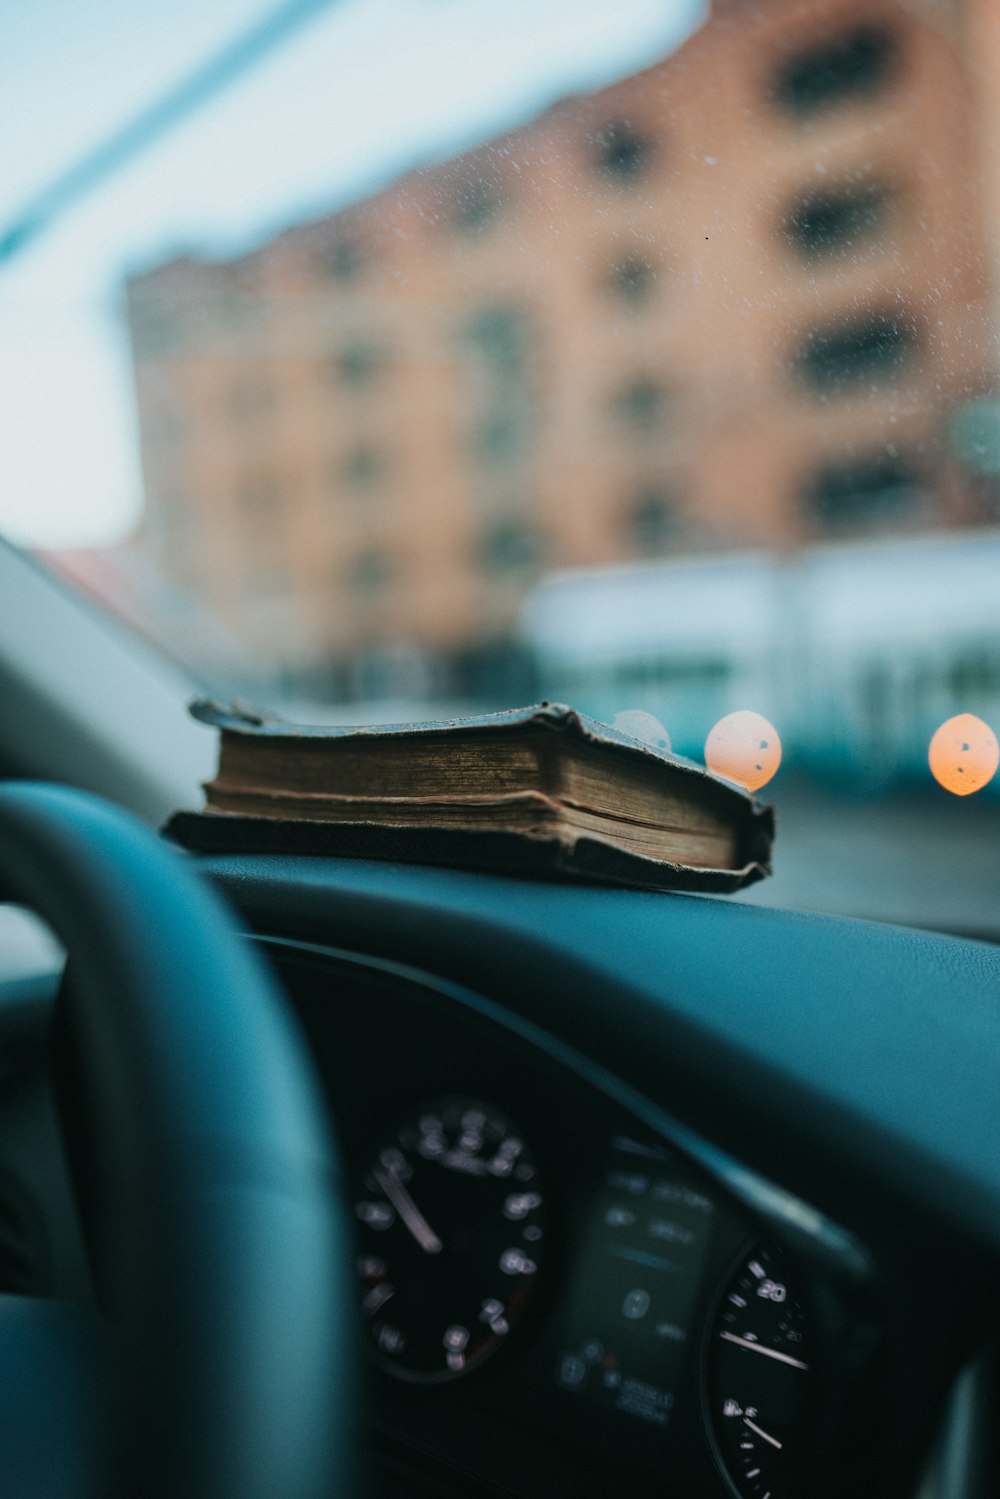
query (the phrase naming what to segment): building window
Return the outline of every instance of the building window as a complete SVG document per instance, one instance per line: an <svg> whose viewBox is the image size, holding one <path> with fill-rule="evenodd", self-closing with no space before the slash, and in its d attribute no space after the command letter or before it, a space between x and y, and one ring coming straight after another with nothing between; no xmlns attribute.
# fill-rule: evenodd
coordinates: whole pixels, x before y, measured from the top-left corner
<svg viewBox="0 0 1000 1499"><path fill-rule="evenodd" d="M849 253L857 242L874 237L884 224L890 195L885 188L875 184L869 184L861 187L837 189L827 192L811 192L799 200L785 220L785 231L792 244L804 257L811 260Z"/></svg>
<svg viewBox="0 0 1000 1499"><path fill-rule="evenodd" d="M482 305L472 316L466 326L466 339L475 357L496 376L505 379L517 378L523 373L527 360L530 344L529 322L526 313L519 307L502 303Z"/></svg>
<svg viewBox="0 0 1000 1499"><path fill-rule="evenodd" d="M156 358L176 352L184 343L183 321L176 308L164 302L147 301L140 303L134 301L130 311L130 332L136 356L140 358Z"/></svg>
<svg viewBox="0 0 1000 1499"><path fill-rule="evenodd" d="M377 448L370 444L358 444L345 457L339 471L339 480L355 490L367 490L373 488L384 478L385 470L384 456Z"/></svg>
<svg viewBox="0 0 1000 1499"><path fill-rule="evenodd" d="M383 591L393 579L395 575L395 568L390 558L384 553L372 547L361 553L355 560L350 569L350 581L353 587L362 592L371 594Z"/></svg>
<svg viewBox="0 0 1000 1499"><path fill-rule="evenodd" d="M351 388L361 388L371 384L387 362L387 355L384 349L373 343L359 341L348 345L335 358L335 371L340 382Z"/></svg>
<svg viewBox="0 0 1000 1499"><path fill-rule="evenodd" d="M531 345L531 326L527 314L518 306L497 303L481 306L466 323L464 331L464 351L468 359L467 377L468 401L468 440L471 453L487 463L504 463L527 451L534 428L534 411L529 376Z"/></svg>
<svg viewBox="0 0 1000 1499"><path fill-rule="evenodd" d="M501 574L523 574L533 572L543 561L543 549L541 538L530 526L515 520L509 519L501 522L489 530L483 537L480 550L482 563L491 572Z"/></svg>
<svg viewBox="0 0 1000 1499"><path fill-rule="evenodd" d="M638 376L627 382L612 398L611 405L612 413L621 424L635 431L652 431L661 424L666 413L667 397L665 389L659 381L649 376Z"/></svg>
<svg viewBox="0 0 1000 1499"><path fill-rule="evenodd" d="M906 458L889 453L876 453L864 458L826 464L814 476L805 489L804 502L808 517L828 531L847 531L894 523L904 519L919 509L923 499L923 489L918 467Z"/></svg>
<svg viewBox="0 0 1000 1499"><path fill-rule="evenodd" d="M269 310L266 301L253 287L243 284L228 284L220 287L204 309L211 323L211 331L219 335L245 341L255 341L254 334L259 335L267 320Z"/></svg>
<svg viewBox="0 0 1000 1499"><path fill-rule="evenodd" d="M917 343L916 331L913 325L887 313L875 313L862 320L845 321L841 326L810 332L795 356L795 366L801 379L820 393L836 393L862 383L890 382L902 371Z"/></svg>
<svg viewBox="0 0 1000 1499"><path fill-rule="evenodd" d="M774 79L773 96L780 107L793 116L804 117L840 104L866 98L878 92L889 79L897 60L898 48L896 36L884 27L865 24L822 44L812 46L786 59Z"/></svg>
<svg viewBox="0 0 1000 1499"><path fill-rule="evenodd" d="M609 179L622 183L633 183L642 178L648 171L654 155L654 145L652 139L639 131L627 120L608 121L594 136L594 160L599 171Z"/></svg>
<svg viewBox="0 0 1000 1499"><path fill-rule="evenodd" d="M325 266L330 277L335 280L347 283L356 279L364 268L364 255L359 242L354 237L344 236L335 241L325 254Z"/></svg>
<svg viewBox="0 0 1000 1499"><path fill-rule="evenodd" d="M526 447L530 431L529 413L524 403L507 403L483 417L475 426L472 433L472 449L477 456L488 463L502 463L517 457Z"/></svg>
<svg viewBox="0 0 1000 1499"><path fill-rule="evenodd" d="M480 179L461 185L455 194L453 214L454 223L462 230L471 233L479 233L488 227L498 216L502 207L502 197L496 185L489 181Z"/></svg>
<svg viewBox="0 0 1000 1499"><path fill-rule="evenodd" d="M640 255L630 254L610 265L607 277L607 285L613 296L622 302L638 306L648 302L655 288L656 270L649 260Z"/></svg>
<svg viewBox="0 0 1000 1499"><path fill-rule="evenodd" d="M666 551L677 535L678 529L677 513L673 495L665 485L656 483L641 486L633 498L627 517L628 538L632 548L641 556L657 556Z"/></svg>

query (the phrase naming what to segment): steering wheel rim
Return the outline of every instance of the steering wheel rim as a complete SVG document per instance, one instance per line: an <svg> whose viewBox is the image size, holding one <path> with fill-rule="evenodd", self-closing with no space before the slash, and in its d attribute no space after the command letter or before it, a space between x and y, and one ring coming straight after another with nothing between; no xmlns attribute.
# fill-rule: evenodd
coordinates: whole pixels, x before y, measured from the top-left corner
<svg viewBox="0 0 1000 1499"><path fill-rule="evenodd" d="M79 791L24 782L0 785L0 897L30 906L51 926L70 954L62 1047L73 1077L71 1158L99 1299L114 1328L108 1428L102 1436L101 1490L119 1495L200 1499L337 1499L353 1491L354 1347L349 1234L339 1203L336 1159L308 1061L267 970L237 933L219 898L197 881L180 856L119 810Z"/></svg>

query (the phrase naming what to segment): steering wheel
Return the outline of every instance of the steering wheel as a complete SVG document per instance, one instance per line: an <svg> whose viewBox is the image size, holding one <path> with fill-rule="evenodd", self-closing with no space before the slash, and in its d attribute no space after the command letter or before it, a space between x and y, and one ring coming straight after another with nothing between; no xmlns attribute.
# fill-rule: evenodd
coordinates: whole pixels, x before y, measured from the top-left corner
<svg viewBox="0 0 1000 1499"><path fill-rule="evenodd" d="M0 897L29 906L48 922L69 952L56 1047L65 1066L69 1154L101 1311L99 1318L67 1304L0 1296L0 1492L28 1499L96 1494L148 1499L338 1499L353 1492L356 1371L348 1231L337 1186L335 1156L305 1053L268 972L238 935L222 903L184 867L184 858L113 807L74 790L27 783L0 785Z"/></svg>

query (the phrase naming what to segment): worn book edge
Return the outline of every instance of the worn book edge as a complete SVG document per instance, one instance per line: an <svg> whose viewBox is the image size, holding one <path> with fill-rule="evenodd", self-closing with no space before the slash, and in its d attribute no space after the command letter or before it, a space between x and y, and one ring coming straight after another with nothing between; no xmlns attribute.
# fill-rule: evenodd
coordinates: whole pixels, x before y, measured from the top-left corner
<svg viewBox="0 0 1000 1499"><path fill-rule="evenodd" d="M373 741L489 734L538 726L608 748L634 759L663 766L675 778L688 779L729 811L738 854L725 869L679 862L625 848L595 832L557 826L517 830L491 827L443 827L429 820L392 821L390 801L380 804L378 820L343 817L331 822L278 815L261 816L215 809L174 814L163 831L188 849L209 852L241 851L299 853L423 863L653 888L729 893L769 876L774 825L773 808L758 802L742 787L662 748L644 744L565 705L548 703L476 717L382 726L319 726L294 724L272 714L202 699L191 706L193 717L225 733L281 741Z"/></svg>
<svg viewBox="0 0 1000 1499"><path fill-rule="evenodd" d="M371 859L384 862L426 864L497 873L659 890L728 894L747 887L770 875L769 863L752 859L734 870L698 867L633 853L591 834L567 837L554 830L543 835L494 830L476 830L366 823L329 823L242 816L236 813L178 812L165 824L164 835L191 851L215 854L238 852Z"/></svg>

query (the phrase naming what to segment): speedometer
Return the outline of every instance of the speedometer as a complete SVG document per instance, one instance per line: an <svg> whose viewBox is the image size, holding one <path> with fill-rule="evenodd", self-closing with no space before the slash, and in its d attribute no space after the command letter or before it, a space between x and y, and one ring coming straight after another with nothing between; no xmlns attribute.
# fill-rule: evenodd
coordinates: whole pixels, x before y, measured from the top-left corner
<svg viewBox="0 0 1000 1499"><path fill-rule="evenodd" d="M543 1199L535 1161L522 1136L497 1110L476 1100L451 1098L429 1105L401 1127L377 1154L365 1179L365 1194L354 1206L360 1230L359 1272L362 1284L362 1306L378 1361L398 1376L416 1381L456 1378L480 1363L503 1341L520 1316L538 1269L544 1236Z"/></svg>
<svg viewBox="0 0 1000 1499"><path fill-rule="evenodd" d="M810 1353L801 1308L787 1277L782 1256L776 1248L759 1246L742 1260L723 1291L713 1331L709 1359L708 1393L714 1429L724 1465L737 1492L748 1499L799 1499L802 1438L810 1365Z"/></svg>

